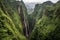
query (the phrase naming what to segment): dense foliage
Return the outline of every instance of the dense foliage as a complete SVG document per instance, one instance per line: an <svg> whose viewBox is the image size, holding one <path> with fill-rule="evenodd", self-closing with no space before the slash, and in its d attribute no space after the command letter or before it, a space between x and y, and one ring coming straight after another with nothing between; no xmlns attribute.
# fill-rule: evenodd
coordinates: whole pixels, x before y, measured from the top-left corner
<svg viewBox="0 0 60 40"><path fill-rule="evenodd" d="M37 4L38 5L38 9L35 12L38 12L32 15L35 15L36 18L35 18L36 22L35 22L35 26L30 36L30 40L60 40L60 21L59 20L60 20L60 2L58 2L56 4L50 5L50 3L48 5L47 2L45 2L46 3L40 4L40 6ZM39 14L42 14L42 15L40 15L41 17L39 17ZM38 11L42 9L42 11ZM39 7L41 8L39 9ZM37 17L36 15L38 15ZM37 14L35 15L35 14ZM44 4L44 5L43 5ZM43 8L42 8L43 7ZM42 13L41 12L42 12Z"/></svg>
<svg viewBox="0 0 60 40"><path fill-rule="evenodd" d="M32 14L28 14L27 11L27 10L24 3L23 2L23 1L9 0L10 1L6 0L0 0L0 40L60 40L60 1L56 2L58 3L53 3L49 1L45 2L41 4L37 4L35 5L34 12Z"/></svg>
<svg viewBox="0 0 60 40"><path fill-rule="evenodd" d="M6 0L5 1L7 2L5 2L2 0L0 2L0 40L27 40L25 36L23 34L23 26L21 20L21 18L17 10L17 8L16 8L10 4L13 2L10 2L11 0L10 1ZM14 5L14 4L13 3L13 5ZM14 7L14 8L13 9L13 7Z"/></svg>

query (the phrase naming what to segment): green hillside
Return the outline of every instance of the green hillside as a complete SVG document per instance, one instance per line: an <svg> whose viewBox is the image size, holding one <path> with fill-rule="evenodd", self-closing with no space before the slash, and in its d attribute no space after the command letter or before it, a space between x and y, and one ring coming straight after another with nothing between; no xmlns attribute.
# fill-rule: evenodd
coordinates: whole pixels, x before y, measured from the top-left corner
<svg viewBox="0 0 60 40"><path fill-rule="evenodd" d="M60 40L60 1L59 1L56 3L52 3L51 1L47 1L41 4L36 4L34 10L35 11L30 14L28 14L27 9L23 1L9 0L0 0L0 40Z"/></svg>
<svg viewBox="0 0 60 40"><path fill-rule="evenodd" d="M38 5L37 7L39 8L37 10L35 10L35 12L33 13L33 15L35 15L35 17L32 17L35 18L36 21L35 21L35 26L34 26L34 29L32 31L30 36L30 40L60 40L60 32L59 31L60 31L60 21L59 20L60 20L60 6L59 5L60 5L60 2L58 2L57 3L52 5L52 6L50 4L46 4L47 2L44 3L43 4L37 4ZM43 4L45 4L43 5ZM42 8L43 7L43 8ZM32 14L31 15L32 15Z"/></svg>

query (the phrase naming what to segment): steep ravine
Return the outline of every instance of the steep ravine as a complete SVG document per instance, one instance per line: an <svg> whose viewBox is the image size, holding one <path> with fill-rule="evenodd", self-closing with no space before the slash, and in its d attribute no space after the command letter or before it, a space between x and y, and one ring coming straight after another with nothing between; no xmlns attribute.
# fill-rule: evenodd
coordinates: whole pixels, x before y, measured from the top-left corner
<svg viewBox="0 0 60 40"><path fill-rule="evenodd" d="M6 0L0 0L0 40L60 40L60 1L56 2L58 3L53 3L50 1L45 2L41 4L36 4L33 12L30 13L32 14L28 14L28 10L27 10L26 6L23 1L9 0L10 1Z"/></svg>

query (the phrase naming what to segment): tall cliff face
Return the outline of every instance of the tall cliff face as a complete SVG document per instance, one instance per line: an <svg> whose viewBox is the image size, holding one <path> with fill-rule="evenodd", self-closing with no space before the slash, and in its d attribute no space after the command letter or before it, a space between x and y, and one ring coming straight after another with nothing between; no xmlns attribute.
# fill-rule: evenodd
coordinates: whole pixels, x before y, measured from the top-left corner
<svg viewBox="0 0 60 40"><path fill-rule="evenodd" d="M48 2L45 2L41 4L36 4L34 9L34 13L33 11L32 16L35 18L39 18L37 17L41 18L38 16L42 16L43 13L46 8L47 8L47 9L53 5L54 4L50 1L46 1Z"/></svg>
<svg viewBox="0 0 60 40"><path fill-rule="evenodd" d="M60 21L57 20L60 20L60 2L54 3L56 4L51 4L47 2L46 2L42 4L37 4L35 8L35 10L32 15L36 15L34 16L32 16L35 21L34 29L33 30L30 36L30 40L60 40L60 36L59 38L60 32L59 31L60 27L59 24L60 26Z"/></svg>
<svg viewBox="0 0 60 40"><path fill-rule="evenodd" d="M20 6L20 10L21 8L20 12L21 20L23 23L22 22L23 26L24 35L28 37L29 32L29 28L28 17L27 8L26 8L24 3L22 2ZM19 8L18 7L18 9L19 9ZM22 13L21 14L21 12L22 12ZM22 15L23 15L23 16L22 17ZM22 20L22 18L23 18L23 19Z"/></svg>
<svg viewBox="0 0 60 40"><path fill-rule="evenodd" d="M52 2L48 1L41 4L37 4L36 3L35 8L33 13L28 15L27 10L23 1L9 0L10 1L6 0L0 0L0 40L60 40L60 1L56 2L58 3L53 4Z"/></svg>
<svg viewBox="0 0 60 40"><path fill-rule="evenodd" d="M36 4L33 12L32 13L31 15L30 13L30 19L28 19L33 21L30 21L30 26L29 30L31 27L31 31L34 27L37 20L38 21L41 17L42 19L43 14L46 12L45 16L46 15L48 15L48 13L47 8L48 10L51 6L52 8L53 3L50 1L46 1L48 2L45 2L41 4Z"/></svg>
<svg viewBox="0 0 60 40"><path fill-rule="evenodd" d="M29 31L29 27L28 18L27 7L26 9L25 5L23 1L18 2L20 1L15 1L17 2L11 2L15 4L11 4L15 6L12 7L16 8L19 14L21 22L23 26L23 31L25 36L28 36Z"/></svg>
<svg viewBox="0 0 60 40"><path fill-rule="evenodd" d="M26 38L28 36L28 28L29 26L28 26L28 20L27 20L27 16L29 15L27 14L27 10L23 2L20 2L20 1L8 1L8 0L2 0L0 1L0 11L1 13L0 13L1 15L0 15L0 21L2 22L0 23L1 31L0 31L1 33L0 33L1 35L0 35L1 38L0 38L1 40L28 40ZM4 1L6 1L5 3ZM25 36L23 34L25 34ZM25 36L26 36L26 37Z"/></svg>

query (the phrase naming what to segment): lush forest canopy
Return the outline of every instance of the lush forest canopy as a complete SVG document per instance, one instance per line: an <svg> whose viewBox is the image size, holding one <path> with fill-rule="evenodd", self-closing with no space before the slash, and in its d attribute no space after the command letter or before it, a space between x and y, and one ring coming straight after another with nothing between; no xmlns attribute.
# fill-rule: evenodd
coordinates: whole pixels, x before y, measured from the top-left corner
<svg viewBox="0 0 60 40"><path fill-rule="evenodd" d="M37 4L35 5L34 12L33 12L30 14L27 13L27 9L23 1L9 0L0 0L0 40L60 40L60 1L56 2L58 3L53 3L50 1L45 2L41 4Z"/></svg>

